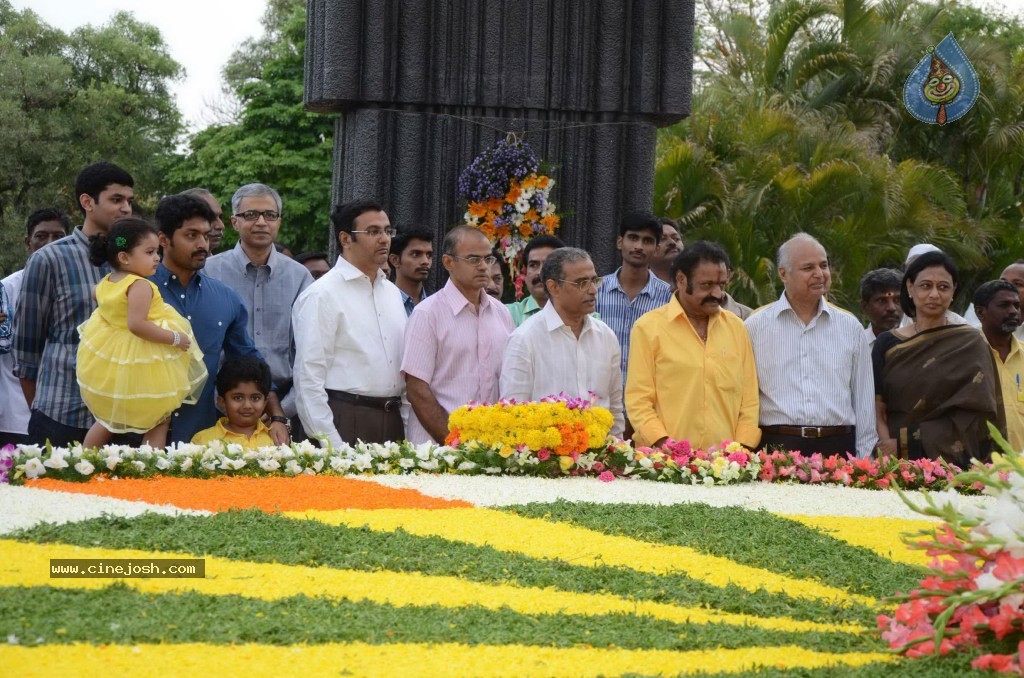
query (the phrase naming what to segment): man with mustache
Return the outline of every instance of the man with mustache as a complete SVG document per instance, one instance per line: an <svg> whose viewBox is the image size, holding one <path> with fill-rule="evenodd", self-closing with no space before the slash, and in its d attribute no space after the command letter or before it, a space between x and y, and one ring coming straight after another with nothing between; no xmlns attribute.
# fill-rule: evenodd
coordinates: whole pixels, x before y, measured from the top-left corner
<svg viewBox="0 0 1024 678"><path fill-rule="evenodd" d="M1002 279L988 282L980 286L974 295L973 307L981 325L981 329L991 347L999 373L1003 404L1005 410L1008 441L1015 451L1024 451L1024 354L1022 342L1014 335L1021 325L1021 300L1018 288L1010 282Z"/></svg>
<svg viewBox="0 0 1024 678"><path fill-rule="evenodd" d="M639 445L660 446L669 439L687 440L696 448L705 448L730 440L754 449L760 441L758 383L751 343L743 323L736 315L720 311L731 265L725 251L715 243L700 241L687 246L672 265L677 289L667 304L642 316L633 326L625 398L627 415L634 428L633 441Z"/></svg>
<svg viewBox="0 0 1024 678"><path fill-rule="evenodd" d="M904 315L900 303L900 289L902 282L902 275L896 270L883 268L870 271L863 276L860 282L861 310L868 320L868 326L863 330L869 346L873 346L878 335L899 327Z"/></svg>
<svg viewBox="0 0 1024 678"><path fill-rule="evenodd" d="M763 446L830 455L854 452L863 459L872 453L877 441L874 379L871 353L858 319L850 313L827 302L826 297L832 279L828 256L823 246L813 237L799 232L780 246L777 257L778 271L784 285L784 291L779 300L757 310L745 321L753 347L760 390L760 420Z"/></svg>
<svg viewBox="0 0 1024 678"><path fill-rule="evenodd" d="M223 214L222 208L218 200L208 189L200 187L195 187L183 191L182 194L200 198L208 204L213 212L215 217L211 224L211 230L209 238L209 250L211 255L217 252L222 242L225 225L222 218Z"/></svg>
<svg viewBox="0 0 1024 678"><path fill-rule="evenodd" d="M248 333L271 370L272 379L286 417L295 418L297 411L292 387L295 344L290 312L298 297L314 280L305 266L278 250L275 244L282 223L283 203L276 190L263 184L255 183L240 187L231 198L232 215L229 220L240 238L234 248L209 258L205 266L206 274L225 283L240 296L248 312Z"/></svg>
<svg viewBox="0 0 1024 678"><path fill-rule="evenodd" d="M242 299L231 287L203 271L209 256L209 236L215 215L209 204L199 197L179 194L165 197L158 203L155 215L160 234L162 258L155 274L150 278L160 291L162 298L190 322L209 374L200 397L194 405L183 405L171 418L168 442L189 442L198 431L212 427L219 418L215 403L215 379L222 352L226 358L252 356L264 360L248 332L248 313ZM275 388L267 400L266 412L271 418L271 436L277 444L288 444L289 430Z"/></svg>
<svg viewBox="0 0 1024 678"><path fill-rule="evenodd" d="M482 231L470 226L459 226L448 232L444 238L442 264L449 273L449 280L443 288L423 302L409 320L405 333L405 345L401 368L405 378L408 399L412 409L407 434L408 441L415 444L430 442L443 443L448 433L448 419L452 411L470 402L493 403L498 399L503 348L514 327L509 313L503 305L484 291L490 280L490 266L494 260L489 241Z"/></svg>
<svg viewBox="0 0 1024 678"><path fill-rule="evenodd" d="M1024 259L1018 259L1006 267L1002 272L999 279L1012 283L1021 294L1022 301L1024 299ZM974 305L970 304L963 317L965 323L977 328L981 328L981 323L976 314ZM1024 341L1024 325L1021 325L1014 333L1017 339Z"/></svg>
<svg viewBox="0 0 1024 678"><path fill-rule="evenodd" d="M545 260L541 274L550 302L513 332L504 353L500 384L502 397L525 401L535 401L545 397L562 393L572 398L589 398L590 392L596 395L596 404L609 409L614 419L611 434L622 436L624 428L620 347L613 331L601 321L590 316L595 307L597 291L601 283L589 254L580 249L567 247L554 250Z"/></svg>
<svg viewBox="0 0 1024 678"><path fill-rule="evenodd" d="M658 217L662 230L662 234L657 246L655 254L651 261L650 268L651 272L661 280L672 285L673 283L671 269L676 258L683 249L684 245L680 233L678 224L670 217Z"/></svg>
<svg viewBox="0 0 1024 678"><path fill-rule="evenodd" d="M506 304L516 327L520 326L525 320L539 312L547 302L547 297L541 275L542 267L547 256L554 250L565 246L562 240L552 235L540 235L530 240L520 254L520 259L525 270L525 278L530 294L523 299L517 302Z"/></svg>
<svg viewBox="0 0 1024 678"><path fill-rule="evenodd" d="M394 283L401 293L407 315L411 316L415 306L422 302L427 296L424 284L430 273L433 255L433 234L425 229L403 229L391 242L389 261L395 272Z"/></svg>
<svg viewBox="0 0 1024 678"><path fill-rule="evenodd" d="M597 311L604 322L615 332L622 350L622 368L624 379L627 379L627 360L630 354L630 334L634 324L643 314L667 304L672 296L671 286L651 273L649 265L656 251L662 232L661 225L653 214L642 212L634 212L624 216L620 224L620 235L617 240L617 247L622 257L622 265L614 272L604 276L597 298Z"/></svg>

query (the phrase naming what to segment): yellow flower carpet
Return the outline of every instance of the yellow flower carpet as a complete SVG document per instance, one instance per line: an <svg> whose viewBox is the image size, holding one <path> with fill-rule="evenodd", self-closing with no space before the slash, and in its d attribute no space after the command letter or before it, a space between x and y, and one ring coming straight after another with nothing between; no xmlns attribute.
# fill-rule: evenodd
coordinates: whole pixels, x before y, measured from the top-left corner
<svg viewBox="0 0 1024 678"><path fill-rule="evenodd" d="M935 661L910 663L889 653L875 630L877 614L893 609L883 598L916 585L928 557L907 547L899 537L932 524L887 516L797 515L674 500L667 504L559 500L536 502L537 494L578 480L534 479L530 502L493 507L465 492L458 498L433 492L438 477L418 489L393 488L372 479L302 476L291 478L92 480L83 484L40 479L19 487L0 485L0 665L5 676L359 676L694 675L959 675L963 668ZM204 577L51 577L54 558L142 564L167 558L204 559ZM655 483L633 481L649 493Z"/></svg>

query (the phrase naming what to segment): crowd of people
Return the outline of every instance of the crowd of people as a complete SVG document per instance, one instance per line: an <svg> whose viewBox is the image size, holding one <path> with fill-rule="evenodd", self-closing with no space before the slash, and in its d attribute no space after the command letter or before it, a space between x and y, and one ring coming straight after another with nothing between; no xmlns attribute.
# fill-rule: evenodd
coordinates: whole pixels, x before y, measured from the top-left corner
<svg viewBox="0 0 1024 678"><path fill-rule="evenodd" d="M613 433L651 447L682 438L701 448L734 439L749 448L778 447L811 453L940 457L961 465L991 453L990 423L1018 450L1024 448L1024 354L1020 345L1024 260L978 288L964 317L949 309L961 280L954 260L931 244L912 247L902 270L878 269L862 277L860 308L868 324L827 300L831 281L828 252L810 234L798 233L779 246L776 264L784 289L778 300L754 311L727 294L732 264L721 245L705 241L685 243L674 221L641 212L623 216L617 243L622 265L601 277L588 253L547 235L532 239L521 253L525 298L504 305L505 270L484 233L467 225L446 232L439 257L448 279L441 289L431 291L435 237L429 229L395 229L383 205L365 199L337 206L330 215L331 235L341 253L333 265L324 251L292 254L277 241L285 206L275 189L255 182L238 188L231 197L229 222L239 238L236 246L218 253L225 228L220 202L201 187L161 199L151 222L133 215L134 183L130 173L108 162L84 168L75 181L83 222L72 230L68 216L49 208L30 215L26 227L27 265L0 282L0 358L0 443L103 444L107 441L154 444L224 440L254 447L312 438L327 444L408 440L414 444L445 441L450 413L462 405L511 398L525 402L551 395L590 398L613 413Z"/></svg>

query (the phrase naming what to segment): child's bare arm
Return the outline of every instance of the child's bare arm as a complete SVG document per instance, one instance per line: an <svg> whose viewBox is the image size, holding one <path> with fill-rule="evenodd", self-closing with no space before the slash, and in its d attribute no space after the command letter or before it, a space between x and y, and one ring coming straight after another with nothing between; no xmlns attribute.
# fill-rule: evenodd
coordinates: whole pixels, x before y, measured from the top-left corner
<svg viewBox="0 0 1024 678"><path fill-rule="evenodd" d="M153 296L152 288L146 280L137 280L129 286L127 293L127 326L132 333L143 339L158 343L173 345L175 338L175 332L161 328L148 319L148 312ZM187 335L183 333L178 333L179 341L178 346L184 350L189 347L190 341Z"/></svg>

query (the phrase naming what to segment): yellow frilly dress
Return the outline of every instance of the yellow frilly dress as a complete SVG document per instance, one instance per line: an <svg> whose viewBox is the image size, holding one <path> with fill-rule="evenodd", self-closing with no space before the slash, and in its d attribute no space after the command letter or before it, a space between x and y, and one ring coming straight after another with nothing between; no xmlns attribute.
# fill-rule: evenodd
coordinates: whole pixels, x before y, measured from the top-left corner
<svg viewBox="0 0 1024 678"><path fill-rule="evenodd" d="M77 378L83 400L93 415L105 428L115 433L145 433L168 417L183 404L194 404L203 390L208 374L189 322L164 301L154 283L135 275L129 274L117 282L111 282L108 274L96 287L97 308L86 322L79 326L80 342L77 353ZM186 352L175 346L148 341L137 336L127 328L127 292L130 284L142 279L152 287L153 296L147 318L163 329L178 331L191 339L191 347Z"/></svg>

